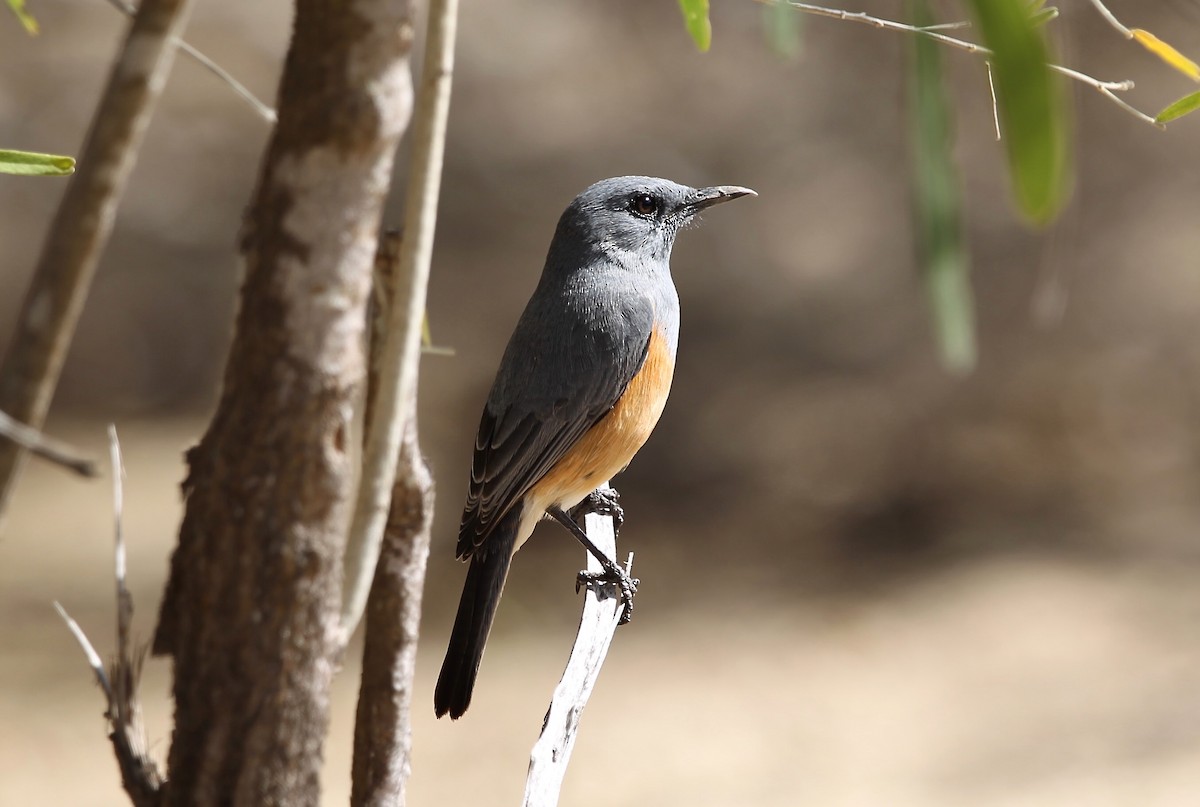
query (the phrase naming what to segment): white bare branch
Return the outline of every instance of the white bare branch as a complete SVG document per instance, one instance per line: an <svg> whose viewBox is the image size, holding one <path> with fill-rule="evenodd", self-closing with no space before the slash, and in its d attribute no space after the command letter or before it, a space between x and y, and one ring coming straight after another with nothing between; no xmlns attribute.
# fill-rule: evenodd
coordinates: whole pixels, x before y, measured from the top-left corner
<svg viewBox="0 0 1200 807"><path fill-rule="evenodd" d="M588 583L578 632L563 675L554 692L541 734L532 750L523 803L524 807L552 807L556 805L579 727L580 719L594 686L620 620L623 609L621 597L614 585ZM617 557L613 521L610 517L591 514L586 517L583 526L592 542L611 559ZM588 571L602 572L600 564L588 553ZM627 572L632 568L631 553L625 567Z"/></svg>

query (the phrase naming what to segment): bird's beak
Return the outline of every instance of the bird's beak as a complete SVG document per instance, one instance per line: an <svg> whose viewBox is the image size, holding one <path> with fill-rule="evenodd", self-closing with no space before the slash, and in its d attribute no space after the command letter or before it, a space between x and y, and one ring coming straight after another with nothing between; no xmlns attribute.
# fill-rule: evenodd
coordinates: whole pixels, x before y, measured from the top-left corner
<svg viewBox="0 0 1200 807"><path fill-rule="evenodd" d="M711 206L735 199L747 196L757 196L756 192L748 188L737 186L717 186L695 190L684 203L684 211L689 217Z"/></svg>

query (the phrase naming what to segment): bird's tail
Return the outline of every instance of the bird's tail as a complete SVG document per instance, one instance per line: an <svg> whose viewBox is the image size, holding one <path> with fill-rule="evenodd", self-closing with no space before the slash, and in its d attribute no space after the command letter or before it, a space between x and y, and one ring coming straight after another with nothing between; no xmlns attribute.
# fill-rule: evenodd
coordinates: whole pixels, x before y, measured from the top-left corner
<svg viewBox="0 0 1200 807"><path fill-rule="evenodd" d="M471 560L448 648L435 689L434 702L436 715L440 717L448 713L453 720L459 718L469 706L480 662L510 565L520 519L520 508L516 507L500 522Z"/></svg>

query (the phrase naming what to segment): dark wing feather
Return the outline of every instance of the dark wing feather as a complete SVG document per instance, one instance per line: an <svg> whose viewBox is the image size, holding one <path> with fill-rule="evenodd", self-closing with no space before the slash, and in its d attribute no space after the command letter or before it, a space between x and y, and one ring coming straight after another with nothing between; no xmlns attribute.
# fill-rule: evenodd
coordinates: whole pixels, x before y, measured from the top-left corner
<svg viewBox="0 0 1200 807"><path fill-rule="evenodd" d="M481 420L475 446L468 495L460 528L457 555L466 559L486 540L498 522L619 399L646 359L653 322L653 306L642 297L631 307L616 312L592 306L574 315L569 300L557 300L556 321L548 324L532 300L511 340Z"/></svg>

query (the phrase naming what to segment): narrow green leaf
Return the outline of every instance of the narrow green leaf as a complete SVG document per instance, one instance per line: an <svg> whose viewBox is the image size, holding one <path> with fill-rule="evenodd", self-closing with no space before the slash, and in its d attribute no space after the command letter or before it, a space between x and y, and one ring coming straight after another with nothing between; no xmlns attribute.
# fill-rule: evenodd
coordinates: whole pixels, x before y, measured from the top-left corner
<svg viewBox="0 0 1200 807"><path fill-rule="evenodd" d="M793 61L799 57L802 47L802 36L804 15L797 12L785 3L777 0L763 4L763 24L766 41L769 48L776 56L785 61Z"/></svg>
<svg viewBox="0 0 1200 807"><path fill-rule="evenodd" d="M39 27L36 20L25 8L25 0L7 0L7 3L29 35L37 35L39 32Z"/></svg>
<svg viewBox="0 0 1200 807"><path fill-rule="evenodd" d="M1048 68L1048 50L1041 31L1036 28L1020 0L969 0L985 43L994 52L990 60L1002 130L1018 208L1035 223L1045 224L1056 216L1068 196L1070 181L1066 106L1061 86Z"/></svg>
<svg viewBox="0 0 1200 807"><path fill-rule="evenodd" d="M711 45L712 34L709 16L709 5L708 0L679 0L679 5L683 14L685 26L700 52L707 52Z"/></svg>
<svg viewBox="0 0 1200 807"><path fill-rule="evenodd" d="M963 232L959 173L953 158L953 120L943 81L939 46L929 37L913 37L911 41L909 118L913 148L915 207L918 248L931 309L935 335L943 364L950 372L963 373L972 369L976 361L975 319L969 272L970 268ZM911 23L918 26L932 25L933 19L927 0L909 0Z"/></svg>
<svg viewBox="0 0 1200 807"><path fill-rule="evenodd" d="M1155 118L1156 123L1164 124L1182 117L1200 109L1200 90L1179 99L1164 108Z"/></svg>
<svg viewBox="0 0 1200 807"><path fill-rule="evenodd" d="M74 172L75 161L72 157L0 149L0 173L24 175L57 176L69 175Z"/></svg>

